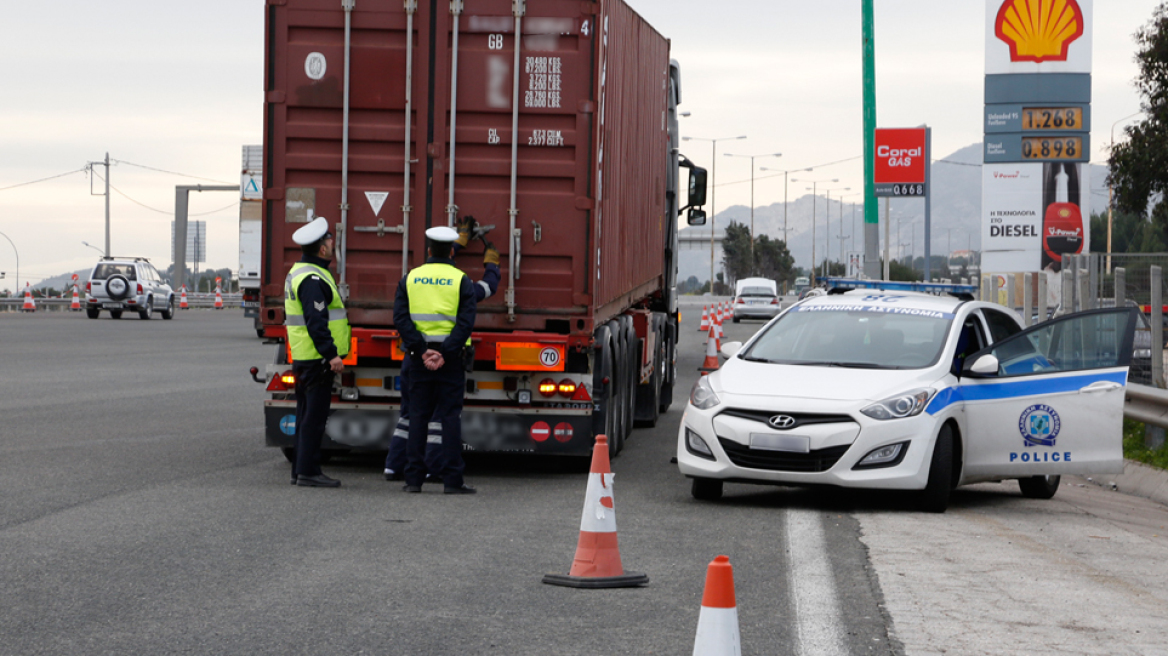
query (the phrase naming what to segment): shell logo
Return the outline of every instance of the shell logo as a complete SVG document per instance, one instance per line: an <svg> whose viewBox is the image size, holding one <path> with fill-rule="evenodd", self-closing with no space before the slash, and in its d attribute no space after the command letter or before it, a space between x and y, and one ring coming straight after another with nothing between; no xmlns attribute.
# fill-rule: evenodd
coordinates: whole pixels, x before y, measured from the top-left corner
<svg viewBox="0 0 1168 656"><path fill-rule="evenodd" d="M1085 21L1083 11L1075 0L1006 0L999 9L995 25L995 35L1009 45L1011 61L1016 62L1029 61L1039 63L1046 61L1066 61L1070 44L1083 35Z"/></svg>

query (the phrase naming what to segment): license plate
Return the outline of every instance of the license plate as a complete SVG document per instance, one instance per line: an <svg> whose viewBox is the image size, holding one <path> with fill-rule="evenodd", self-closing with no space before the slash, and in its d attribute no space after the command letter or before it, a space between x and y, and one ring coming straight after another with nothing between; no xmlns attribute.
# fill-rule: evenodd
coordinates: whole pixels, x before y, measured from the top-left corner
<svg viewBox="0 0 1168 656"><path fill-rule="evenodd" d="M764 303L761 301L751 301L750 300L749 305L754 306L762 305Z"/></svg>
<svg viewBox="0 0 1168 656"><path fill-rule="evenodd" d="M800 453L809 453L810 449L809 444L810 440L809 436L777 434L765 434L751 433L750 438L750 448L758 450L777 451Z"/></svg>
<svg viewBox="0 0 1168 656"><path fill-rule="evenodd" d="M260 304L256 301L245 301L241 303L243 308L259 308Z"/></svg>
<svg viewBox="0 0 1168 656"><path fill-rule="evenodd" d="M105 303L101 306L105 309L122 309L124 304L120 303Z"/></svg>

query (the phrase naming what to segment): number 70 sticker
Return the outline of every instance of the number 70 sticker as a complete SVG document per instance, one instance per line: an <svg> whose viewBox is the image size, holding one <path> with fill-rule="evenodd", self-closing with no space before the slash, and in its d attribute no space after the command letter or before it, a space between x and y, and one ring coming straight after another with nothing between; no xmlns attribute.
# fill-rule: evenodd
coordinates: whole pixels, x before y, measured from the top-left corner
<svg viewBox="0 0 1168 656"><path fill-rule="evenodd" d="M565 345L545 344L527 342L523 343L513 342L511 343L499 343L496 348L496 369L502 371L510 370L515 371L565 371Z"/></svg>

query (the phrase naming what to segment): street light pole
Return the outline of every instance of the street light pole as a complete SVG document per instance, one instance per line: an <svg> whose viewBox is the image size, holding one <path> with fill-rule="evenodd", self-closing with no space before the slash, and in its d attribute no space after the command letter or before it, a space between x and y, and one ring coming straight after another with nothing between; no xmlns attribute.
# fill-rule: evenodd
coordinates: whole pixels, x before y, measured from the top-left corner
<svg viewBox="0 0 1168 656"><path fill-rule="evenodd" d="M7 235L0 231L0 236L3 236L10 244L13 248L16 260L16 280L14 290L14 295L19 294L20 289L19 286L19 255L14 243L12 241Z"/></svg>
<svg viewBox="0 0 1168 656"><path fill-rule="evenodd" d="M751 206L750 210L751 214L751 226L750 235L751 239L750 250L751 276L755 274L755 262L754 247L755 235L754 212L754 193L755 165L754 161L756 157L781 157L782 153L776 153L757 155L743 155L730 153L726 153L726 157L734 157L749 158L751 162Z"/></svg>
<svg viewBox="0 0 1168 656"><path fill-rule="evenodd" d="M736 140L747 139L745 135L735 137L707 138L684 136L682 141L709 141L712 145L712 164L711 168L710 199L711 208L710 219L711 236L710 240L711 254L711 266L710 289L711 295L714 295L715 275L715 244L716 222L716 146L718 141L727 140Z"/></svg>
<svg viewBox="0 0 1168 656"><path fill-rule="evenodd" d="M1109 177L1109 188L1108 221L1106 270L1109 275L1112 271L1112 255L1113 213L1113 186L1110 182L1110 174ZM1114 148L1114 131L1118 124L1143 113L1142 111L1122 118L1113 123L1111 130L1111 140L1110 151L1113 152ZM1109 161L1109 174L1110 172L1110 159Z"/></svg>
<svg viewBox="0 0 1168 656"><path fill-rule="evenodd" d="M825 260L823 272L825 276L829 274L828 264L830 256L830 192L839 190L846 191L850 190L850 187L830 189L826 190L827 198L827 207L825 213ZM841 203L842 209L842 201L836 201Z"/></svg>
<svg viewBox="0 0 1168 656"><path fill-rule="evenodd" d="M810 270L811 276L811 285L815 286L816 253L815 249L816 243L816 214L817 184L820 182L838 182L838 179L806 181L803 182L811 182L813 186L808 189L813 191L813 208L812 231L812 245Z"/></svg>

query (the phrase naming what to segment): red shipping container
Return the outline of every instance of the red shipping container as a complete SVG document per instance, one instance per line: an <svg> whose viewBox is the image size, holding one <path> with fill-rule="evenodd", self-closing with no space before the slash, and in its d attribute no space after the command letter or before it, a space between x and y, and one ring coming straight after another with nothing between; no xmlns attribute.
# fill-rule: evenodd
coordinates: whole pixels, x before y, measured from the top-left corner
<svg viewBox="0 0 1168 656"><path fill-rule="evenodd" d="M351 13L347 167L344 171L345 13L337 0L268 0L265 86L264 323L282 325L283 277L300 254L290 235L313 215L339 224L343 203L349 207L338 230L337 282L348 289L349 320L357 327L391 327L394 290L405 268L424 263L425 228L453 223L468 215L497 228L487 236L503 254L500 293L479 305L476 330L526 330L591 335L593 328L668 285L663 254L670 236L666 192L671 147L666 121L670 61L668 41L621 1L527 0L516 77L515 22L511 0L466 0L458 17L458 70L452 68L455 17L448 1L419 1L412 16L401 2L357 2ZM481 279L483 246L474 242L455 260L473 279ZM513 122L519 122L513 159ZM348 179L347 198L342 198L342 178ZM508 240L513 209L515 236ZM507 304L513 283L514 305Z"/></svg>

